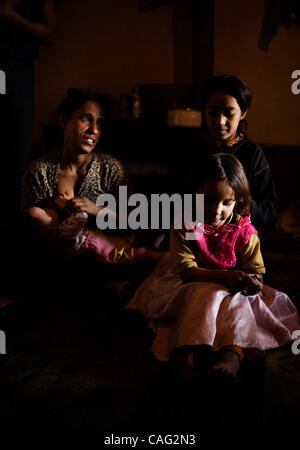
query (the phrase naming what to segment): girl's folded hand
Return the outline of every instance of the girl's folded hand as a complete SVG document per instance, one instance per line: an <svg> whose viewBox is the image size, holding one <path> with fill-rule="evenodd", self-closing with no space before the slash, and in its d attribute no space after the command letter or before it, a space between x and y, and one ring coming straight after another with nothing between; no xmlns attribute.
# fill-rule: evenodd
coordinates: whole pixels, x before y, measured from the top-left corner
<svg viewBox="0 0 300 450"><path fill-rule="evenodd" d="M258 274L251 274L250 279L251 277L251 284L247 287L241 292L244 295L253 295L261 291L262 290L263 282L262 283L263 280L262 275Z"/></svg>
<svg viewBox="0 0 300 450"><path fill-rule="evenodd" d="M251 287L257 286L257 281L254 281L252 276L248 275L246 272L238 270L229 270L226 274L226 284L232 293L240 292Z"/></svg>

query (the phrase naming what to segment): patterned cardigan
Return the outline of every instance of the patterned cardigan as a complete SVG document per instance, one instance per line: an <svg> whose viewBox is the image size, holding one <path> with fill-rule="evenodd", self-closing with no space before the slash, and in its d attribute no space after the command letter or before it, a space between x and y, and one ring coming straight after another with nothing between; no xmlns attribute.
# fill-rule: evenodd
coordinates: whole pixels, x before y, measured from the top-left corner
<svg viewBox="0 0 300 450"><path fill-rule="evenodd" d="M23 181L21 200L21 212L23 213L28 208L32 206L46 207L49 199L55 197L56 193L57 183L62 154L61 150L56 150L34 161L27 169L24 176ZM86 174L79 188L74 194L79 197L86 197L95 203L98 196L103 193L110 193L118 197L118 189L120 185L128 185L128 180L121 162L112 156L101 151L95 151L92 159L88 166Z"/></svg>

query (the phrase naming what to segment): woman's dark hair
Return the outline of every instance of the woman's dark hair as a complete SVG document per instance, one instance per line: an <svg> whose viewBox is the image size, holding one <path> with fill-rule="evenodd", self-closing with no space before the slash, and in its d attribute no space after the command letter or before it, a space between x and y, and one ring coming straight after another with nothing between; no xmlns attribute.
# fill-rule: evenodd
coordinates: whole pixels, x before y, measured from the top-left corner
<svg viewBox="0 0 300 450"><path fill-rule="evenodd" d="M201 90L201 95L200 99L201 103L201 107L203 118L203 123L205 127L205 108L208 101L212 94L219 92L223 93L228 94L235 98L241 110L242 114L245 113L250 106L252 101L252 96L251 92L249 88L242 80L235 76L226 74L224 75L214 76L207 80L207 81ZM247 129L247 123L246 119L242 119L239 124L238 131L246 135Z"/></svg>
<svg viewBox="0 0 300 450"><path fill-rule="evenodd" d="M245 213L249 208L251 204L251 196L248 181L242 165L236 157L229 153L217 153L204 157L201 161L200 166L193 168L189 175L190 184L186 187L185 191L196 192L206 181L215 180L224 181L234 190L236 203L234 211L240 214Z"/></svg>
<svg viewBox="0 0 300 450"><path fill-rule="evenodd" d="M90 101L95 102L99 104L103 110L104 117L108 117L107 116L109 112L110 100L109 96L101 94L97 92L91 90L74 88L69 88L67 97L63 99L58 108L57 115L63 119L64 121L68 121L72 116L74 112L78 109L85 103Z"/></svg>

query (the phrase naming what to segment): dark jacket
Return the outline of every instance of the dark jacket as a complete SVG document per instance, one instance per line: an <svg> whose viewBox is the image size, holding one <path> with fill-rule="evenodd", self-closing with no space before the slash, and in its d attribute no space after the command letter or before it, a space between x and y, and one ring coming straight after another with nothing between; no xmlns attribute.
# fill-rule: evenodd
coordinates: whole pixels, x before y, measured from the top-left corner
<svg viewBox="0 0 300 450"><path fill-rule="evenodd" d="M231 147L217 147L213 146L199 133L196 138L190 144L186 141L184 145L186 149L185 155L185 159L174 163L173 167L171 167L171 178L174 191L182 190L182 188L188 179L190 169L194 168L203 161L203 157L210 153L231 153L242 163L250 186L251 195L254 200L250 210L253 224L257 229L271 224L275 221L278 210L278 199L274 185L269 164L261 147L247 138L245 138Z"/></svg>
<svg viewBox="0 0 300 450"><path fill-rule="evenodd" d="M276 218L279 204L269 164L261 147L256 143L251 141L246 138L233 147L228 147L227 151L239 159L243 166L249 182L251 194L254 200L251 209L252 223L258 228L272 224Z"/></svg>

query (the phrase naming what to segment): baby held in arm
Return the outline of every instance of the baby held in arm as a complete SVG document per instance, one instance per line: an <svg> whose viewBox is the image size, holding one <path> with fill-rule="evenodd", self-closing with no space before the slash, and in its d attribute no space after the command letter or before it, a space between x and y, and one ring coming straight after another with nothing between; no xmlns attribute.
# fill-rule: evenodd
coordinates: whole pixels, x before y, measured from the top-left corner
<svg viewBox="0 0 300 450"><path fill-rule="evenodd" d="M71 199L73 196L69 194L65 193L57 193L57 195L53 198L48 199L47 206L43 208L35 206L29 208L29 213L27 219L27 221L29 217L33 225L36 224L35 228L38 232L41 237L47 238L51 240L54 239L57 233L60 220L61 220L63 212L66 206L67 201Z"/></svg>
<svg viewBox="0 0 300 450"><path fill-rule="evenodd" d="M139 245L137 238L133 233L123 236L114 236L89 226L89 214L74 205L74 194L70 192L58 192L54 198L49 199L47 205L44 209L37 207L31 207L30 217L35 221L40 235L48 240L53 241L64 251L73 254L84 254L88 255L97 261L106 264L116 263L121 264L136 263L146 261L157 261L166 253L158 250L152 250L144 246Z"/></svg>

